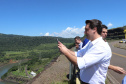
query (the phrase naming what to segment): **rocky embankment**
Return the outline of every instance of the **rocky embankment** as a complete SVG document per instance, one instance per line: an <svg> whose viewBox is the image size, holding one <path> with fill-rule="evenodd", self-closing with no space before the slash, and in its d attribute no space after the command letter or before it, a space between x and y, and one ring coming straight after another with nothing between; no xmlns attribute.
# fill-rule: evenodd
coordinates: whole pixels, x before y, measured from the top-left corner
<svg viewBox="0 0 126 84"><path fill-rule="evenodd" d="M28 84L50 84L54 83L54 84L58 82L59 84L59 82L68 81L68 80L66 76L68 73L69 75L69 63L70 63L64 55L60 55L55 62L53 62L47 67L49 68L47 68L43 71L42 71L40 75L39 73L37 77L36 75L36 77L32 79L33 80L27 83Z"/></svg>

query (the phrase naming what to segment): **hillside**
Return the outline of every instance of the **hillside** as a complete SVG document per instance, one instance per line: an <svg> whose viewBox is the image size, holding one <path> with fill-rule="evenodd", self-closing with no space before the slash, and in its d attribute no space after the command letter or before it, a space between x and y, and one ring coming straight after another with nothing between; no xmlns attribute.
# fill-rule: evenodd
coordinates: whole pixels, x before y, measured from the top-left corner
<svg viewBox="0 0 126 84"><path fill-rule="evenodd" d="M20 51L25 49L29 49L28 50L33 48L41 44L52 43L56 43L57 42L56 39L58 38L61 42L66 43L70 43L74 42L74 39L72 38L64 38L58 37L44 36L27 36L15 35L9 34L11 35L4 34L0 34L0 51Z"/></svg>
<svg viewBox="0 0 126 84"><path fill-rule="evenodd" d="M63 38L59 37L43 36L26 36L16 35L8 34L10 35L4 34L0 34L0 58L1 56L0 62L10 61L9 60L11 59L16 60L21 59L25 59L30 57L34 55L34 56L38 55L38 52L39 54L41 49L43 51L44 50L46 46L50 46L51 48L58 49L56 45L57 45L57 39L56 41L57 37L62 43L73 43L74 41L74 39L72 38ZM36 52L37 50L37 54L35 54ZM56 47L53 47L54 46Z"/></svg>

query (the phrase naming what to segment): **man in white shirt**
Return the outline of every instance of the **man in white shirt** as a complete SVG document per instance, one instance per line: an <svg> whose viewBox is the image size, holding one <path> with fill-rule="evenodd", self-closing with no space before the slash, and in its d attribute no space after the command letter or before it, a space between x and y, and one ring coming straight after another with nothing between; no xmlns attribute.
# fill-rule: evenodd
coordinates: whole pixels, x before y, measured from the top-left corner
<svg viewBox="0 0 126 84"><path fill-rule="evenodd" d="M110 64L111 54L112 56L111 50L108 44L102 39L101 35L100 35L102 30L101 25L102 25L101 21L94 19L92 20L86 20L85 34L87 35L87 39L91 40L90 41L86 46L85 44L85 47L76 53L72 51L71 51L64 46L61 42L58 42L58 47L63 54L75 65L79 67L80 71L80 78L82 82L82 84L87 84L85 83L94 84L105 84L105 80L109 64Z"/></svg>
<svg viewBox="0 0 126 84"><path fill-rule="evenodd" d="M109 64L108 69L110 69L120 74L126 74L126 72L122 67L111 65L110 66ZM106 25L102 25L102 30L101 35L104 41L106 41L106 39L108 31L107 29L108 29Z"/></svg>

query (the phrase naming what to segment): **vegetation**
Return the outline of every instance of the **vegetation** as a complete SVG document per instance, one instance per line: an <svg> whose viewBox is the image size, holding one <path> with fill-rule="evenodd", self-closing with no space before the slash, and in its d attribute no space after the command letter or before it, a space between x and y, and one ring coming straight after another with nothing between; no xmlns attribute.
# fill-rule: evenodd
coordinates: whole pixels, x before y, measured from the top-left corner
<svg viewBox="0 0 126 84"><path fill-rule="evenodd" d="M62 42L69 48L71 48L74 44L74 40L73 38L69 38L51 37L44 37L46 36L40 37L30 37L26 36L10 35L0 34L0 52L0 63L7 63L11 60L20 62L19 63L18 66L15 66L10 69L9 70L7 73L2 76L2 80L3 79L10 75L16 77L14 76L18 77L19 75L23 77L32 78L32 76L30 74L31 71L33 71L38 74L39 73L44 69L44 67L48 65L53 59L58 57L60 54L59 50L57 46L57 42L56 40L57 38ZM21 62L25 59L29 60L28 61L23 63Z"/></svg>
<svg viewBox="0 0 126 84"><path fill-rule="evenodd" d="M9 62L10 59L17 60L24 59L28 57L28 56L31 57L28 55L32 53L37 51L34 50L38 50L36 49L37 47L39 51L40 49L41 51L41 45L45 45L43 46L46 47L46 44L55 43L56 45L57 43L56 39L58 38L61 42L66 43L73 43L73 38L68 38L52 37L48 37L44 36L34 37L26 36L12 35L0 34L0 59L1 57L0 62L4 63L2 62ZM57 48L56 46L55 48ZM53 45L51 44L53 46L54 44Z"/></svg>

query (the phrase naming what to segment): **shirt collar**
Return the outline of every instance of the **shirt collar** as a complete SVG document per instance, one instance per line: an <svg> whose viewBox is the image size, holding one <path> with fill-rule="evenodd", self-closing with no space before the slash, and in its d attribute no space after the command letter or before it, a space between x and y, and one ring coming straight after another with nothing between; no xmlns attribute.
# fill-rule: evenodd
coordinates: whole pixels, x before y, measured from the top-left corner
<svg viewBox="0 0 126 84"><path fill-rule="evenodd" d="M81 43L83 42L79 43L79 45L83 44Z"/></svg>
<svg viewBox="0 0 126 84"><path fill-rule="evenodd" d="M99 41L99 40L103 40L102 37L100 37L91 42L93 45Z"/></svg>

